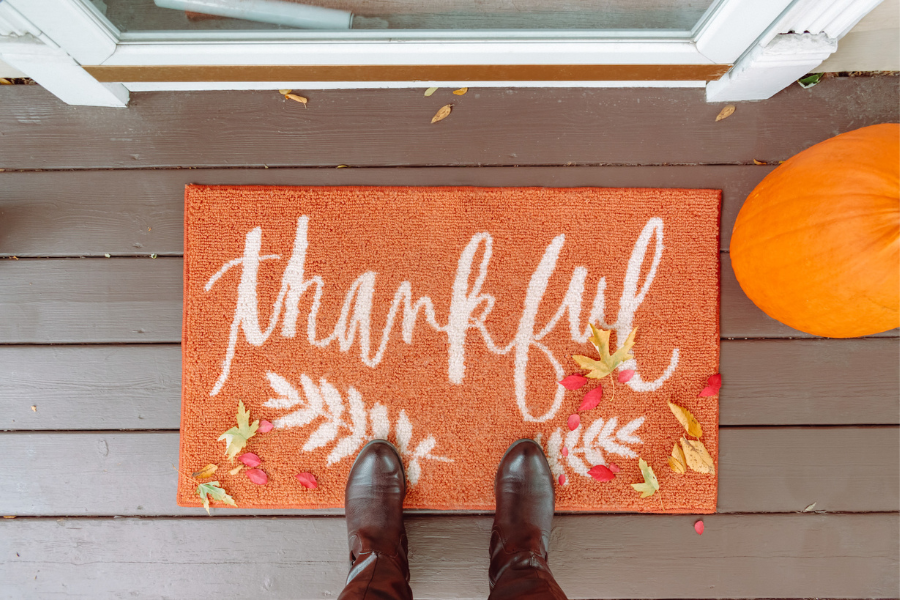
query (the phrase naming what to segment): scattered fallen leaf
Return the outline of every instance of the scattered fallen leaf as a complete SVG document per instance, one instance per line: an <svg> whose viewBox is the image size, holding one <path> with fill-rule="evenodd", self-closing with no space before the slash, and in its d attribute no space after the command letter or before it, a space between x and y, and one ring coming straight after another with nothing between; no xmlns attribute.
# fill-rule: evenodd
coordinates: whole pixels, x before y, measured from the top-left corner
<svg viewBox="0 0 900 600"><path fill-rule="evenodd" d="M238 460L248 467L254 468L260 465L261 463L259 456L254 453L249 452L241 455Z"/></svg>
<svg viewBox="0 0 900 600"><path fill-rule="evenodd" d="M813 503L804 508L803 512L813 512L817 503L818 502L813 502Z"/></svg>
<svg viewBox="0 0 900 600"><path fill-rule="evenodd" d="M438 90L438 87L431 87L427 89L426 90L424 94L425 97L430 97L434 92Z"/></svg>
<svg viewBox="0 0 900 600"><path fill-rule="evenodd" d="M229 474L234 475L235 475L241 471L244 467L244 465L243 464L239 464L239 465L229 471Z"/></svg>
<svg viewBox="0 0 900 600"><path fill-rule="evenodd" d="M567 424L570 431L573 431L580 426L580 416L576 414L573 414L568 417Z"/></svg>
<svg viewBox="0 0 900 600"><path fill-rule="evenodd" d="M196 491L198 495L203 501L203 505L209 515L210 509L209 499L211 498L215 501L237 507L232 497L225 492L220 486L218 480L213 482L203 483L199 484Z"/></svg>
<svg viewBox="0 0 900 600"><path fill-rule="evenodd" d="M217 441L225 440L226 445L225 454L231 462L237 454L245 447L248 440L255 435L259 425L259 421L254 421L251 425L249 422L250 413L245 408L242 401L239 401L239 406L236 418L238 426L230 428L217 439Z"/></svg>
<svg viewBox="0 0 900 600"><path fill-rule="evenodd" d="M157 254L156 253L152 253L150 256L151 259L155 259L157 258Z"/></svg>
<svg viewBox="0 0 900 600"><path fill-rule="evenodd" d="M294 94L290 93L285 95L285 98L290 99L303 104L305 108L308 108L307 103L308 103L308 99L304 97Z"/></svg>
<svg viewBox="0 0 900 600"><path fill-rule="evenodd" d="M0 85L10 85L14 84L9 80L5 78L0 78Z"/></svg>
<svg viewBox="0 0 900 600"><path fill-rule="evenodd" d="M109 253L105 253L105 258L111 258L111 255Z"/></svg>
<svg viewBox="0 0 900 600"><path fill-rule="evenodd" d="M639 459L639 466L644 479L644 483L631 484L635 490L641 492L641 498L645 498L653 495L659 488L659 483L651 467L643 459Z"/></svg>
<svg viewBox="0 0 900 600"><path fill-rule="evenodd" d="M279 90L278 90L281 95L286 95L292 92L292 90L290 89L281 89Z"/></svg>
<svg viewBox="0 0 900 600"><path fill-rule="evenodd" d="M602 482L607 482L613 480L616 475L612 470L602 465L594 465L588 472L589 475L596 480Z"/></svg>
<svg viewBox="0 0 900 600"><path fill-rule="evenodd" d="M452 109L452 105L445 105L439 109L431 121L432 124L442 120L446 118L446 117L450 115Z"/></svg>
<svg viewBox="0 0 900 600"><path fill-rule="evenodd" d="M259 424L258 433L267 433L271 431L274 427L272 423L267 420L261 420Z"/></svg>
<svg viewBox="0 0 900 600"><path fill-rule="evenodd" d="M674 415L690 436L698 438L702 436L702 429L700 424L690 411L669 401L668 405Z"/></svg>
<svg viewBox="0 0 900 600"><path fill-rule="evenodd" d="M469 88L465 87L456 90L452 92L454 95L461 96L467 93L468 89Z"/></svg>
<svg viewBox="0 0 900 600"><path fill-rule="evenodd" d="M611 462L609 465L609 469L614 473L619 473L621 469L616 463Z"/></svg>
<svg viewBox="0 0 900 600"><path fill-rule="evenodd" d="M558 479L559 485L564 485L566 481L566 477L565 474L561 474Z"/></svg>
<svg viewBox="0 0 900 600"><path fill-rule="evenodd" d="M815 86L821 80L825 73L814 73L803 77L797 80L799 85L805 89Z"/></svg>
<svg viewBox="0 0 900 600"><path fill-rule="evenodd" d="M753 159L753 163L756 165L766 165L769 163L762 161L760 161L756 159Z"/></svg>
<svg viewBox="0 0 900 600"><path fill-rule="evenodd" d="M578 409L580 411L589 410L594 408L598 405L602 398L603 394L602 386L598 385L584 396L581 404Z"/></svg>
<svg viewBox="0 0 900 600"><path fill-rule="evenodd" d="M17 517L14 515L4 515L3 518L6 519L14 519ZM18 554L17 555L18 557Z"/></svg>
<svg viewBox="0 0 900 600"><path fill-rule="evenodd" d="M218 467L214 464L207 464L206 466L196 472L192 473L192 477L201 479L205 479L211 477L216 471Z"/></svg>
<svg viewBox="0 0 900 600"><path fill-rule="evenodd" d="M36 405L32 405L31 408L32 411L35 412L36 412L36 407L37 409Z"/></svg>
<svg viewBox="0 0 900 600"><path fill-rule="evenodd" d="M566 377L558 383L568 390L571 391L579 389L587 383L587 378L582 375L578 374L573 374Z"/></svg>
<svg viewBox="0 0 900 600"><path fill-rule="evenodd" d="M671 455L668 459L669 467L677 474L684 474L687 469L685 456L678 442L675 442Z"/></svg>
<svg viewBox="0 0 900 600"><path fill-rule="evenodd" d="M336 168L348 168L348 165L342 164L338 165L337 164Z"/></svg>
<svg viewBox="0 0 900 600"><path fill-rule="evenodd" d="M306 472L295 475L297 479L304 487L311 489L316 489L318 485L317 481L314 475L310 473Z"/></svg>
<svg viewBox="0 0 900 600"><path fill-rule="evenodd" d="M561 451L561 455L564 457L567 457L569 453L569 452L568 448L564 446Z"/></svg>
<svg viewBox="0 0 900 600"><path fill-rule="evenodd" d="M619 383L626 383L634 376L635 372L634 370L627 369L619 372L618 379Z"/></svg>
<svg viewBox="0 0 900 600"><path fill-rule="evenodd" d="M267 484L268 478L265 472L259 469L249 469L245 472L247 476L253 484L262 485Z"/></svg>
<svg viewBox="0 0 900 600"><path fill-rule="evenodd" d="M608 375L624 361L634 357L629 353L633 346L637 328L632 330L625 341L616 352L610 355L609 350L609 341L610 331L598 329L591 323L592 336L590 340L600 353L600 361L581 355L574 355L573 359L581 369L590 370L586 377L598 379Z"/></svg>
<svg viewBox="0 0 900 600"><path fill-rule="evenodd" d="M694 471L701 473L715 475L715 470L713 460L703 444L698 440L692 440L682 437L680 440L686 459L687 465Z"/></svg>
<svg viewBox="0 0 900 600"><path fill-rule="evenodd" d="M701 520L697 520L694 525L694 528L698 535L702 535L704 531L704 522Z"/></svg>
<svg viewBox="0 0 900 600"><path fill-rule="evenodd" d="M735 105L729 104L724 107L716 117L716 122L720 121L730 116L734 113L736 108Z"/></svg>
<svg viewBox="0 0 900 600"><path fill-rule="evenodd" d="M717 373L709 377L707 382L707 386L700 392L699 397L706 397L716 395L721 387L722 383L722 379L721 374Z"/></svg>

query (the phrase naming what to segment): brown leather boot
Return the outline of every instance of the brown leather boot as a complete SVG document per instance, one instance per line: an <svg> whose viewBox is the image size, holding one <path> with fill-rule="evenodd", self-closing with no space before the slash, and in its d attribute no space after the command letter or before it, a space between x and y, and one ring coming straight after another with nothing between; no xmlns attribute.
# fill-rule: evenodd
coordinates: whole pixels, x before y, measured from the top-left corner
<svg viewBox="0 0 900 600"><path fill-rule="evenodd" d="M407 539L403 521L403 502L406 490L402 461L395 447L385 440L374 440L362 448L349 473L345 496L345 506L351 566L346 585L338 600L384 599L397 600L412 600L412 593L408 584L409 578Z"/></svg>
<svg viewBox="0 0 900 600"><path fill-rule="evenodd" d="M496 510L491 539L489 577L491 589L490 600L533 600L542 599L565 600L565 595L552 576L547 561L555 497L553 480L549 465L540 445L530 439L520 439L512 444L500 462L495 481Z"/></svg>

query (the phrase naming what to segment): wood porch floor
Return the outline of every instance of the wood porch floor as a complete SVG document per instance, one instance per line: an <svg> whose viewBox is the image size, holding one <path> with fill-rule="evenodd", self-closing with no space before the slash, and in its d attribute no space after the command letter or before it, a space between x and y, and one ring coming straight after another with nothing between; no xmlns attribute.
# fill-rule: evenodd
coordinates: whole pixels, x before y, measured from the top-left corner
<svg viewBox="0 0 900 600"><path fill-rule="evenodd" d="M716 124L721 105L707 105L700 89L472 89L462 98L410 90L308 92L309 109L271 92L134 93L128 110L67 107L36 86L0 86L0 304L0 514L17 517L0 520L0 598L333 598L340 592L348 565L343 519L339 515L290 511L217 510L214 517L174 505L179 418L184 184L408 185L697 187L722 189L722 363L720 485L718 514L705 517L706 533L697 537L690 516L607 514L557 516L550 565L570 598L877 598L898 596L900 521L900 350L897 330L865 339L827 340L804 335L766 317L743 295L734 277L727 253L731 228L747 193L765 176L778 161L830 136L866 125L898 121L899 78L831 78L807 91L795 85L769 101L738 104L736 114ZM418 514L409 517L413 590L418 598L486 598L490 515ZM434 126L428 120L449 97L456 103L451 117Z"/></svg>

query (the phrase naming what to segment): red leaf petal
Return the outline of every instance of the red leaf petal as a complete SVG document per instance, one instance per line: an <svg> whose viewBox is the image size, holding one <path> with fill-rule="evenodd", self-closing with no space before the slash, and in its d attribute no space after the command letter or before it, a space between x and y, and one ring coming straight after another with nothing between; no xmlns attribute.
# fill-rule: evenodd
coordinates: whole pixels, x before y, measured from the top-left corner
<svg viewBox="0 0 900 600"><path fill-rule="evenodd" d="M247 476L250 480L252 482L258 485L263 485L267 483L268 479L266 473L261 470L257 469L250 469L246 471Z"/></svg>
<svg viewBox="0 0 900 600"><path fill-rule="evenodd" d="M252 468L259 466L261 463L261 459L256 454L248 452L240 456L238 459L241 462L245 465Z"/></svg>
<svg viewBox="0 0 900 600"><path fill-rule="evenodd" d="M597 465L589 469L588 474L596 480L602 482L606 482L610 481L615 478L615 473L608 468L602 465Z"/></svg>
<svg viewBox="0 0 900 600"><path fill-rule="evenodd" d="M610 463L609 466L609 470L613 472L613 473L617 473L620 472L621 468L615 463Z"/></svg>
<svg viewBox="0 0 900 600"><path fill-rule="evenodd" d="M573 414L568 417L567 424L570 431L573 431L580 426L580 416L576 414Z"/></svg>
<svg viewBox="0 0 900 600"><path fill-rule="evenodd" d="M266 420L261 420L258 429L258 433L266 433L270 432L273 428L272 423Z"/></svg>
<svg viewBox="0 0 900 600"><path fill-rule="evenodd" d="M318 484L316 479L314 475L308 472L304 472L296 475L296 477L301 484L305 487L311 489L316 489Z"/></svg>
<svg viewBox="0 0 900 600"><path fill-rule="evenodd" d="M697 520L694 525L694 528L698 535L702 535L704 531L704 522L701 520Z"/></svg>
<svg viewBox="0 0 900 600"><path fill-rule="evenodd" d="M587 378L579 374L573 374L566 377L558 383L570 391L579 389L587 383Z"/></svg>
<svg viewBox="0 0 900 600"><path fill-rule="evenodd" d="M563 457L567 457L569 453L569 451L567 447L563 447L561 451L561 454Z"/></svg>
<svg viewBox="0 0 900 600"><path fill-rule="evenodd" d="M619 372L618 379L619 383L625 383L629 381L633 376L635 374L635 370L623 370Z"/></svg>
<svg viewBox="0 0 900 600"><path fill-rule="evenodd" d="M699 397L705 397L712 396L717 394L722 384L721 374L715 374L708 378L707 386L700 392Z"/></svg>
<svg viewBox="0 0 900 600"><path fill-rule="evenodd" d="M599 403L603 395L603 387L599 385L584 395L581 405L578 408L579 411L589 410L595 408Z"/></svg>
<svg viewBox="0 0 900 600"><path fill-rule="evenodd" d="M559 483L559 485L564 485L566 481L566 477L565 474L561 474L558 479Z"/></svg>

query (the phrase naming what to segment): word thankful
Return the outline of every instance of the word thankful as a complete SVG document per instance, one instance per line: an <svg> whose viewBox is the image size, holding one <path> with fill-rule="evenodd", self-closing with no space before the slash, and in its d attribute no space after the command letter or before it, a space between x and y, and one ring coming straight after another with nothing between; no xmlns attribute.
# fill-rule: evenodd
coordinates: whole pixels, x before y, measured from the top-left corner
<svg viewBox="0 0 900 600"><path fill-rule="evenodd" d="M243 256L227 262L205 284L206 293L234 266L242 267L234 314L221 372L210 393L217 396L228 379L240 332L251 346L261 346L269 339L281 318L281 337L296 337L301 297L312 289L313 299L307 316L307 341L313 347L324 348L336 341L341 352L348 352L357 342L361 362L374 369L384 357L396 320L400 317L400 336L405 343L411 344L415 325L421 316L431 328L446 335L448 343L448 379L454 384L462 384L465 376L466 345L472 331L481 337L488 350L497 355L514 354L513 382L517 405L525 421L541 422L552 418L560 408L565 389L558 385L551 408L536 417L529 409L527 395L527 367L531 351L535 349L544 355L559 379L564 375L563 367L547 346L541 342L567 313L571 339L582 345L590 336L590 327L580 321L587 271L582 265L574 268L564 299L552 318L542 327L537 328L536 317L565 240L565 235L557 235L547 247L529 281L516 336L504 346L498 346L489 332L486 322L496 301L495 296L482 291L492 254L493 238L486 232L475 234L461 253L452 287L451 301L446 321L439 322L431 299L425 295L414 301L410 281L400 283L390 305L380 337L373 353L372 336L373 302L377 274L369 270L354 280L346 294L340 314L331 334L323 338L317 337L318 313L325 287L323 277L306 273L309 218L302 215L298 220L292 254L282 274L280 290L271 310L267 327L261 329L257 296L257 278L262 261L282 259L278 254L261 255L262 229L258 226L246 234ZM604 325L606 278L599 279L587 321L617 332L618 339L624 340L633 327L634 314L643 302L657 274L663 251L663 221L651 217L638 237L627 265L617 318L613 325ZM638 392L657 390L673 373L679 361L679 350L674 348L666 371L655 380L643 381L636 358L626 361L622 367L636 372L627 385ZM643 282L639 283L643 262L652 240L654 244L652 262Z"/></svg>

